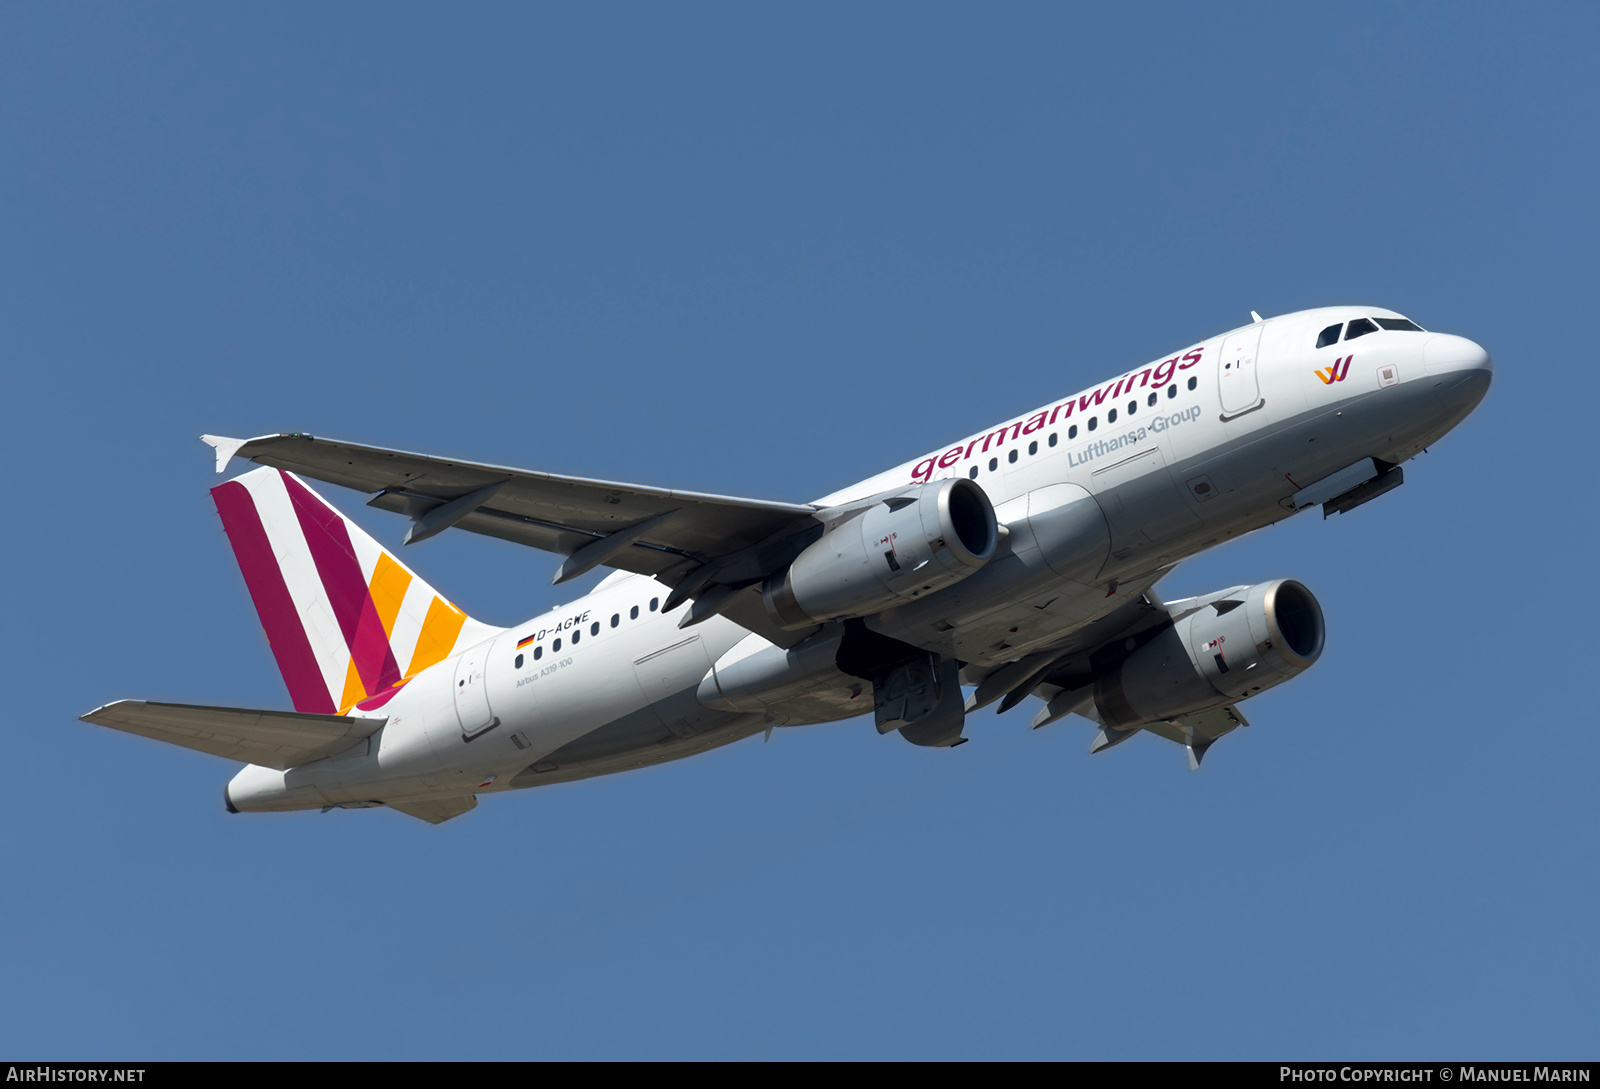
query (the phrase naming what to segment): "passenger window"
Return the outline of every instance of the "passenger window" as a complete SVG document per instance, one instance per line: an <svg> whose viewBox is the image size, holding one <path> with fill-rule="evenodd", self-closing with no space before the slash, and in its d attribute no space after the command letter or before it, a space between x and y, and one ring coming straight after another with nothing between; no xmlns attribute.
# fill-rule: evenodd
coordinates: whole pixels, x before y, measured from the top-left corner
<svg viewBox="0 0 1600 1089"><path fill-rule="evenodd" d="M974 466L969 469L969 478L975 480L978 475L978 466Z"/></svg>
<svg viewBox="0 0 1600 1089"><path fill-rule="evenodd" d="M1137 407L1137 401L1135 400L1129 402L1127 408L1127 413L1131 415L1135 414Z"/></svg>
<svg viewBox="0 0 1600 1089"><path fill-rule="evenodd" d="M559 652L562 645L562 640L558 638L553 641L552 648L552 652Z"/></svg>
<svg viewBox="0 0 1600 1089"><path fill-rule="evenodd" d="M1048 440L1048 445L1051 447L1055 447L1058 441L1058 437L1056 433L1050 433Z"/></svg>
<svg viewBox="0 0 1600 1089"><path fill-rule="evenodd" d="M1175 383L1170 385L1167 390L1167 395L1169 399L1175 399L1179 390Z"/></svg>
<svg viewBox="0 0 1600 1089"><path fill-rule="evenodd" d="M1187 388L1192 391L1197 388L1197 377L1192 376L1188 379Z"/></svg>
<svg viewBox="0 0 1600 1089"><path fill-rule="evenodd" d="M1092 431L1097 428L1097 417L1091 417L1088 423L1088 430Z"/></svg>
<svg viewBox="0 0 1600 1089"><path fill-rule="evenodd" d="M1117 410L1113 408L1108 413L1108 423L1114 423L1117 418ZM1091 428L1093 425L1093 421L1091 421Z"/></svg>
<svg viewBox="0 0 1600 1089"><path fill-rule="evenodd" d="M590 632L592 636L598 635L600 629L600 625L597 621L591 624Z"/></svg>
<svg viewBox="0 0 1600 1089"><path fill-rule="evenodd" d="M515 669L521 669L524 663L524 657L522 654L519 654L515 657L514 664Z"/></svg>
<svg viewBox="0 0 1600 1089"><path fill-rule="evenodd" d="M639 607L636 605L631 607L630 612L630 619L637 619L639 615Z"/></svg>
<svg viewBox="0 0 1600 1089"><path fill-rule="evenodd" d="M573 645L577 645L581 638L581 630L574 629L571 634L571 642Z"/></svg>
<svg viewBox="0 0 1600 1089"><path fill-rule="evenodd" d="M1018 451L1014 449L1008 454L1008 462L1014 464L1018 459Z"/></svg>
<svg viewBox="0 0 1600 1089"><path fill-rule="evenodd" d="M1070 440L1075 439L1078 432L1078 428L1077 425L1070 425L1068 433L1068 439Z"/></svg>
<svg viewBox="0 0 1600 1089"><path fill-rule="evenodd" d="M998 458L991 458L988 465L988 469L992 472L997 470L998 464Z"/></svg>
<svg viewBox="0 0 1600 1089"><path fill-rule="evenodd" d="M536 646L533 655L535 661L541 660L543 653L543 646Z"/></svg>
<svg viewBox="0 0 1600 1089"><path fill-rule="evenodd" d="M1030 456L1035 455L1038 450L1038 445L1037 441L1034 441L1029 444L1028 452Z"/></svg>
<svg viewBox="0 0 1600 1089"><path fill-rule="evenodd" d="M618 627L620 622L620 614L613 614L610 621L610 626L614 628Z"/></svg>
<svg viewBox="0 0 1600 1089"><path fill-rule="evenodd" d="M1315 346L1319 349L1337 342L1342 328L1342 323L1326 327L1319 335Z"/></svg>
<svg viewBox="0 0 1600 1089"><path fill-rule="evenodd" d="M1362 318L1351 321L1348 326L1344 340L1348 341L1377 330L1377 326L1370 319Z"/></svg>
<svg viewBox="0 0 1600 1089"><path fill-rule="evenodd" d="M651 612L657 611L659 606L659 598L652 598L649 604L649 608Z"/></svg>
<svg viewBox="0 0 1600 1089"><path fill-rule="evenodd" d="M1147 405L1151 407L1156 406L1158 399L1158 392L1151 392L1148 396L1147 401Z"/></svg>

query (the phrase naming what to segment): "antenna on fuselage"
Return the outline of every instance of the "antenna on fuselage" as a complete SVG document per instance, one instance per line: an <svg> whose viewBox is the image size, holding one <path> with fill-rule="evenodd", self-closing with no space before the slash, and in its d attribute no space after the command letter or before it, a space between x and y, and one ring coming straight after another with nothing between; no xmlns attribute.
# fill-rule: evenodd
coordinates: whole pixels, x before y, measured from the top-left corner
<svg viewBox="0 0 1600 1089"><path fill-rule="evenodd" d="M1258 313L1253 310L1250 313L1254 323L1261 324L1264 320Z"/></svg>

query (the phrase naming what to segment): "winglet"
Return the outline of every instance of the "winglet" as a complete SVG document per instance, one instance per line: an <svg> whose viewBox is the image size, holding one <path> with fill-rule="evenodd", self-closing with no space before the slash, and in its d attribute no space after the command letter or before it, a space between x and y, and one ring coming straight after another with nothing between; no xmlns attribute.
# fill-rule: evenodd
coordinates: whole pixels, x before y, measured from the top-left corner
<svg viewBox="0 0 1600 1089"><path fill-rule="evenodd" d="M216 473L221 474L231 459L249 440L210 435L201 435L200 440L216 449Z"/></svg>

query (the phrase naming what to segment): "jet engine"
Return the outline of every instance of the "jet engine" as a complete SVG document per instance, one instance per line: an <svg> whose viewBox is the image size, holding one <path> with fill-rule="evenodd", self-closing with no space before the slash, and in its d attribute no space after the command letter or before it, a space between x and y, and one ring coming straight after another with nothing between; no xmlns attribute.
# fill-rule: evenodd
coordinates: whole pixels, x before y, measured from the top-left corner
<svg viewBox="0 0 1600 1089"><path fill-rule="evenodd" d="M1202 712L1231 704L1289 680L1314 664L1324 647L1325 629L1320 605L1306 587L1292 580L1278 580L1220 594L1179 616L1175 623L1132 651L1116 668L1094 683L1093 698L1102 723L1114 730L1129 730L1151 722Z"/></svg>
<svg viewBox="0 0 1600 1089"><path fill-rule="evenodd" d="M954 584L979 570L995 553L1000 533L993 507L983 489L969 479L959 478L918 485L885 497L831 525L782 572L766 580L762 596L770 617L783 628L794 629L833 619L868 615Z"/></svg>

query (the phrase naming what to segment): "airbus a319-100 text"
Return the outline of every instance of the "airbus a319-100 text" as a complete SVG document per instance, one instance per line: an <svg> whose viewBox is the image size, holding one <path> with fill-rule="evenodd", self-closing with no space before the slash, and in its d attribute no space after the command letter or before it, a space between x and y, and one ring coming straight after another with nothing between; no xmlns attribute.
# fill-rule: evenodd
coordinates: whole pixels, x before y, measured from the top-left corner
<svg viewBox="0 0 1600 1089"><path fill-rule="evenodd" d="M1338 306L1254 321L912 460L808 505L745 499L546 474L290 434L240 440L209 436L220 474L234 456L260 465L211 492L296 710L288 711L117 701L83 719L245 762L224 791L230 812L388 806L436 823L473 809L478 796L631 769L687 756L780 726L872 715L878 730L926 747L961 745L969 713L995 702L1001 711L1038 696L1037 727L1076 713L1095 724L1094 752L1146 730L1186 747L1193 767L1220 736L1245 723L1239 703L1308 669L1324 650L1324 615L1309 589L1286 579L1164 602L1153 587L1186 556L1314 507L1345 512L1399 486L1403 463L1460 423L1487 393L1491 358L1470 339L1426 331L1389 309ZM605 565L616 570L584 598L507 629L471 619L307 486L304 477L372 494L369 505L410 518L407 545L456 528L559 553L558 584Z"/></svg>

